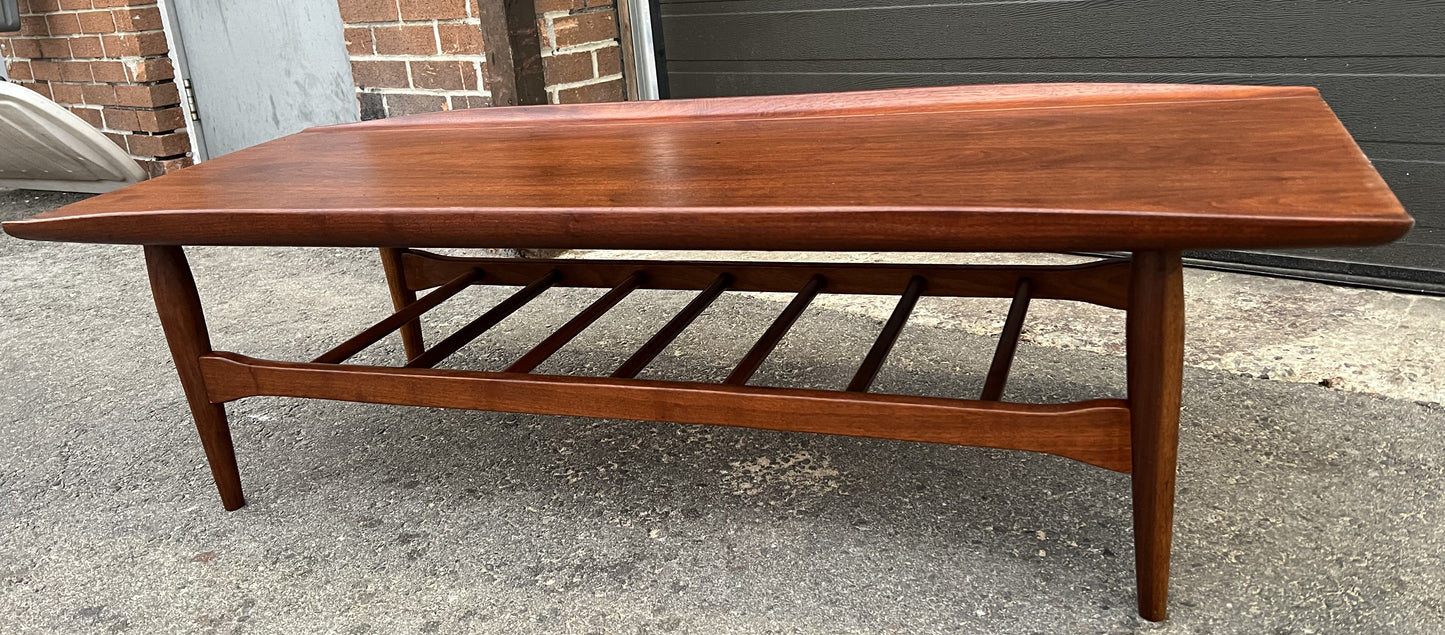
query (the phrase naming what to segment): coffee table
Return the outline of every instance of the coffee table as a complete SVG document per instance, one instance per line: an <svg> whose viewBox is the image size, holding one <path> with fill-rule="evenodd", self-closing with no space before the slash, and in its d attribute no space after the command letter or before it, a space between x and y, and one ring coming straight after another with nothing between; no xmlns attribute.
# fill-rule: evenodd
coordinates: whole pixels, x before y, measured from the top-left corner
<svg viewBox="0 0 1445 635"><path fill-rule="evenodd" d="M1296 87L1046 84L909 89L835 94L466 110L311 129L3 227L20 239L142 244L160 319L226 510L245 504L223 403L258 395L748 427L1025 450L1054 454L1131 475L1139 609L1151 621L1166 615L1183 345L1182 250L1380 244L1402 237L1413 222L1314 89ZM212 349L184 245L350 246L379 248L396 312L311 361L273 361ZM1004 385L1031 298L1087 302L1127 311L1127 397L1051 405L1003 402ZM917 301L922 296L1014 298L983 388L976 400L868 392ZM820 390L749 385L749 380L814 297L821 293L899 295L896 308L846 388ZM1129 252L1132 256L1070 266L999 266L551 260L447 257L422 250L431 247L886 251ZM796 296L721 384L637 379L637 375L725 291L794 292ZM635 289L692 290L696 297L606 378L540 374L532 371ZM590 287L610 290L508 367L496 373L434 367L550 287ZM476 284L520 286L513 295L428 348L418 320L458 292ZM409 359L401 367L345 364L355 353L398 331Z"/></svg>

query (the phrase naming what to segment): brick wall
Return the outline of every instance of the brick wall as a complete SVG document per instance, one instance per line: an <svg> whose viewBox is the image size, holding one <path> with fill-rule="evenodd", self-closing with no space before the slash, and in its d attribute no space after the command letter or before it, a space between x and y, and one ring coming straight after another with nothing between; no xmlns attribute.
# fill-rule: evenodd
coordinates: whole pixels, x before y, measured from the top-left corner
<svg viewBox="0 0 1445 635"><path fill-rule="evenodd" d="M566 103L620 101L626 99L615 0L536 0L547 94L551 103Z"/></svg>
<svg viewBox="0 0 1445 635"><path fill-rule="evenodd" d="M485 106L491 102L481 84L482 65L485 58L476 6L467 0L338 0L362 118L370 119L424 112Z"/></svg>
<svg viewBox="0 0 1445 635"><path fill-rule="evenodd" d="M338 0L362 118L366 119L490 105L490 94L483 82L486 61L479 8L474 0ZM615 101L625 99L615 0L535 0L547 95L552 103Z"/></svg>
<svg viewBox="0 0 1445 635"><path fill-rule="evenodd" d="M93 125L132 156L153 176L191 164L190 140L156 0L19 0L23 30L0 37L0 51L12 80L59 103ZM490 94L483 84L485 57L477 0L338 0L357 91L359 109L364 119L490 105ZM616 101L625 98L615 0L535 0L547 98L553 103Z"/></svg>
<svg viewBox="0 0 1445 635"><path fill-rule="evenodd" d="M191 164L189 138L171 63L167 55L169 48L155 0L19 0L23 30L0 38L0 46L11 80L59 103L104 132L106 136L128 152L153 176Z"/></svg>

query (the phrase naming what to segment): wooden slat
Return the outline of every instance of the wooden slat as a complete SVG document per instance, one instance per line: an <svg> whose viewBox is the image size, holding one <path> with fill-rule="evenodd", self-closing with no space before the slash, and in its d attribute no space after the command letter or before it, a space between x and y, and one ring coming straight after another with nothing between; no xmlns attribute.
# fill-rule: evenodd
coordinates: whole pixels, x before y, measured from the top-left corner
<svg viewBox="0 0 1445 635"><path fill-rule="evenodd" d="M795 292L817 274L828 278L828 293L892 295L915 275L929 280L925 295L945 297L1013 297L1020 277L1030 278L1033 298L1083 301L1118 309L1127 307L1129 267L1127 259L1109 259L1070 265L930 265L858 263L783 263L704 261L579 260L547 260L468 258L445 256L409 249L403 257L409 285L418 290L439 285L466 269L482 266L498 284L525 284L552 268L564 272L565 279L561 286L607 288L634 271L642 270L649 276L642 289L697 290L725 272L732 276L731 291Z"/></svg>
<svg viewBox="0 0 1445 635"><path fill-rule="evenodd" d="M562 277L561 273L554 270L547 273L511 296L420 355L406 365L410 368L430 368L463 347L555 284Z"/></svg>
<svg viewBox="0 0 1445 635"><path fill-rule="evenodd" d="M903 328L926 284L926 280L920 276L914 276L896 305L895 309L846 389L851 392L866 392L877 375Z"/></svg>
<svg viewBox="0 0 1445 635"><path fill-rule="evenodd" d="M317 398L373 403L704 424L1025 450L1059 455L1123 473L1131 470L1128 405L1124 400L1096 400L1067 404L1010 404L927 397L590 377L572 377L432 369L407 369L280 362L253 359L231 353L212 353L199 358L210 401L220 403L257 395Z"/></svg>
<svg viewBox="0 0 1445 635"><path fill-rule="evenodd" d="M530 372L559 350L589 326L640 286L647 277L640 271L634 273L607 293L595 301L584 310L525 354L505 370L511 373L526 373Z"/></svg>
<svg viewBox="0 0 1445 635"><path fill-rule="evenodd" d="M460 274L444 285L423 297L412 302L386 318L313 360L314 363L340 363L375 343L384 337L407 324L412 323L421 315L482 279L482 271L476 268Z"/></svg>
<svg viewBox="0 0 1445 635"><path fill-rule="evenodd" d="M984 401L997 401L1001 399L1010 370L1030 302L1030 281L1025 278L1020 280L996 348L980 398Z"/></svg>
<svg viewBox="0 0 1445 635"><path fill-rule="evenodd" d="M659 354L719 296L728 288L733 279L727 272L717 276L710 286L701 292L679 313L675 316L645 344L627 360L611 375L615 378L629 378L634 377Z"/></svg>
<svg viewBox="0 0 1445 635"><path fill-rule="evenodd" d="M723 383L744 386L811 302L825 286L827 281L824 276L815 274L769 327Z"/></svg>

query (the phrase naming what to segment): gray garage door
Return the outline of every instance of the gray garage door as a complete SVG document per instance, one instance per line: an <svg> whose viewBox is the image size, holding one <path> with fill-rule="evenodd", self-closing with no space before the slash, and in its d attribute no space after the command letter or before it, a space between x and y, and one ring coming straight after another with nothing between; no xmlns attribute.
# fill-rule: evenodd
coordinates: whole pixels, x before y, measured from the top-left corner
<svg viewBox="0 0 1445 635"><path fill-rule="evenodd" d="M773 94L949 84L1082 81L1317 85L1416 220L1416 229L1388 248L1195 253L1196 257L1232 267L1406 289L1445 292L1445 0L660 0L665 73L671 97Z"/></svg>

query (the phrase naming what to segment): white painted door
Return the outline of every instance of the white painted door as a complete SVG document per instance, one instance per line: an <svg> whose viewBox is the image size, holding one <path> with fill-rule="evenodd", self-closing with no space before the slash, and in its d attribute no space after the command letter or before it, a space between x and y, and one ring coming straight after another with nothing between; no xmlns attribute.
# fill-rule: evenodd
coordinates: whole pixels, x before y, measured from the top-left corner
<svg viewBox="0 0 1445 635"><path fill-rule="evenodd" d="M184 75L193 90L199 130L198 145L203 158L211 158L315 126L358 120L358 110L337 0L168 0L173 35L178 42Z"/></svg>

